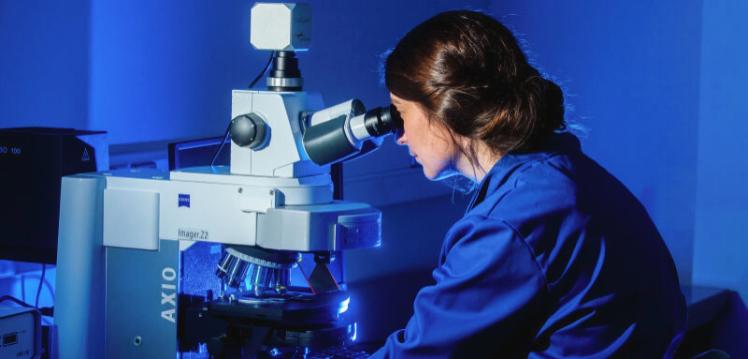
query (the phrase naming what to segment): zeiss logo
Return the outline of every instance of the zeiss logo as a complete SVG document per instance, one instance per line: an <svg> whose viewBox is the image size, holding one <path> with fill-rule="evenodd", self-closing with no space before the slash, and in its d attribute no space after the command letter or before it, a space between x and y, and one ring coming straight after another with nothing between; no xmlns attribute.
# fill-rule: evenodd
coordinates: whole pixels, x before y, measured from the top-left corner
<svg viewBox="0 0 748 359"><path fill-rule="evenodd" d="M178 197L178 207L185 207L190 208L190 195L188 194L179 194Z"/></svg>

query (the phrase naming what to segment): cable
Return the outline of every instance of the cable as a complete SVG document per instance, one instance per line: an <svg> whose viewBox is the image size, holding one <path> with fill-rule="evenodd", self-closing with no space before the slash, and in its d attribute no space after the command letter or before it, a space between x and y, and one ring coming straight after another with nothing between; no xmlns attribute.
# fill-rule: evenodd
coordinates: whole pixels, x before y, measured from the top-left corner
<svg viewBox="0 0 748 359"><path fill-rule="evenodd" d="M226 141L230 134L231 123L230 121L223 136L220 144L219 147L214 154L213 158L212 158L210 166L214 167L215 163L219 156L226 142Z"/></svg>
<svg viewBox="0 0 748 359"><path fill-rule="evenodd" d="M215 163L224 147L226 141L230 134L231 122L230 122L226 129L219 147L214 154L211 161L210 166L214 167ZM262 77L267 71L270 66L275 55L275 51L271 51L271 53L267 62L261 71L249 85L248 88L252 88Z"/></svg>
<svg viewBox="0 0 748 359"><path fill-rule="evenodd" d="M42 267L41 276L39 282L39 283L36 294L34 307L39 308L39 301L41 290L45 280L46 266L45 262L44 264L43 262Z"/></svg>
<svg viewBox="0 0 748 359"><path fill-rule="evenodd" d="M46 277L42 278L40 272L39 276L41 281L48 291L53 303L55 300L55 290L53 286L50 282ZM26 299L25 286L25 281L29 274L30 273L21 274L21 280L20 280L22 288L21 289L21 295L24 301ZM32 277L36 276L35 272L34 274L31 274Z"/></svg>
<svg viewBox="0 0 748 359"><path fill-rule="evenodd" d="M5 295L1 297L0 298L0 302L7 301L11 301L23 307L32 308L34 307L30 305L21 300L9 295Z"/></svg>
<svg viewBox="0 0 748 359"><path fill-rule="evenodd" d="M275 51L271 51L270 57L269 58L266 64L263 68L263 69L257 76L250 84L250 85L247 87L251 89L262 77L267 71L269 67L272 62L272 60L275 56Z"/></svg>
<svg viewBox="0 0 748 359"><path fill-rule="evenodd" d="M26 297L25 278L25 274L21 274L21 287L22 299L25 303Z"/></svg>

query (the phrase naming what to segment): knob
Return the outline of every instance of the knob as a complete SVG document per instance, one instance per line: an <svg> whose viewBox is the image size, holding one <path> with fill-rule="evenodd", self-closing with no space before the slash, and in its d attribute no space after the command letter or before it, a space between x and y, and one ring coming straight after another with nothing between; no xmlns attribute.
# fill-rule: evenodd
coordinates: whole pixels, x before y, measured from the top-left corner
<svg viewBox="0 0 748 359"><path fill-rule="evenodd" d="M232 119L230 133L233 142L242 147L247 147L253 150L258 150L263 148L267 143L269 135L269 129L265 121L258 115L254 113L250 113L248 114L240 115Z"/></svg>

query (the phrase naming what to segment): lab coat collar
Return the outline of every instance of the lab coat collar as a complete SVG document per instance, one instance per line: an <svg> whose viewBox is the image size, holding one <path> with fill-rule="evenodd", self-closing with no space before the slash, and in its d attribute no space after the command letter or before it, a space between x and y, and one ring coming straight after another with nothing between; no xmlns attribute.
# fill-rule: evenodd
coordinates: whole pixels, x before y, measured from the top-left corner
<svg viewBox="0 0 748 359"><path fill-rule="evenodd" d="M580 142L576 136L568 132L563 132L554 134L541 149L530 152L510 152L497 161L480 182L467 208L466 213L470 212L474 208L483 201L487 193L492 193L497 189L503 185L511 173L525 163L534 161L543 160L558 154L567 154L581 151Z"/></svg>

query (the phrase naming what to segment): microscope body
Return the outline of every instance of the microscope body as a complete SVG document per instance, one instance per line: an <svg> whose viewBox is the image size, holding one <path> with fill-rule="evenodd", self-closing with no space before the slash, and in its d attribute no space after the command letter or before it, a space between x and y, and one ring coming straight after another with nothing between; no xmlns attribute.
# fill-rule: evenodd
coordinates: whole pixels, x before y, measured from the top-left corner
<svg viewBox="0 0 748 359"><path fill-rule="evenodd" d="M381 212L367 204L334 200L329 164L363 154L379 146L382 138L402 128L402 121L391 108L378 108L364 114L363 104L356 99L325 109L320 95L301 91L302 81L294 51L308 48L311 19L308 4L257 4L252 9L252 43L259 49L273 50L273 66L267 79L268 90L234 90L232 94L230 166L203 166L166 171L150 170L127 170L66 176L62 179L55 312L61 358L140 357L146 358L199 357L255 357L259 350L304 350L346 343L355 338L355 322L345 314L349 304L343 267L344 251L381 245Z"/></svg>
<svg viewBox="0 0 748 359"><path fill-rule="evenodd" d="M268 144L260 143L260 151L240 146L235 142L231 141L231 163L230 170L232 174L254 176L290 178L311 176L330 172L328 168L322 166L318 166L304 157L304 150L301 141L304 128L304 114L318 111L323 108L322 100L319 94L303 92L288 92L241 90L233 90L232 95L232 119L247 114L251 114L261 121L273 123L268 124L264 136L270 139Z"/></svg>
<svg viewBox="0 0 748 359"><path fill-rule="evenodd" d="M207 297L217 296L225 290L213 272L225 246L253 246L275 251L307 253L336 253L342 263L342 250L379 246L381 234L381 213L367 204L332 200L333 189L327 166L318 166L306 159L300 142L302 113L322 107L318 96L310 96L302 92L234 91L232 116L253 113L266 120L271 133L269 143L258 152L232 144L231 167L198 167L166 172L152 170L83 174L63 178L58 259L56 321L59 327L60 352L63 358L110 357L172 357L180 352L180 333L189 331L180 318L185 295ZM340 272L340 284L344 287L344 278Z"/></svg>

